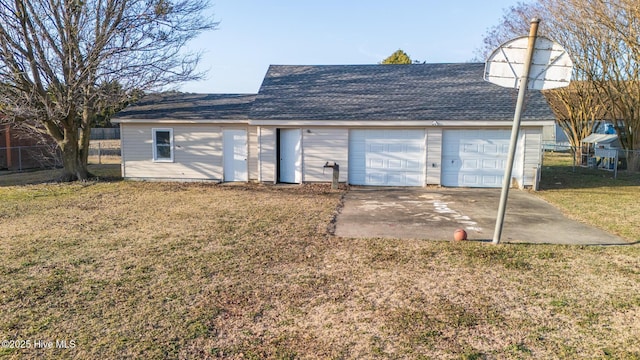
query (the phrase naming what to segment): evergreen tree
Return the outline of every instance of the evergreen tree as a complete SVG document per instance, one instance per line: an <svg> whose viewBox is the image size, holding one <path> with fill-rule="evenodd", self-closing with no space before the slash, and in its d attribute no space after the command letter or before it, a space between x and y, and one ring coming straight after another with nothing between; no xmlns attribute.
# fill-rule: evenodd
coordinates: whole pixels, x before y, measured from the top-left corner
<svg viewBox="0 0 640 360"><path fill-rule="evenodd" d="M396 51L391 55L382 61L381 64L412 64L413 61L411 59L408 54L406 54L402 49L401 51L400 49Z"/></svg>

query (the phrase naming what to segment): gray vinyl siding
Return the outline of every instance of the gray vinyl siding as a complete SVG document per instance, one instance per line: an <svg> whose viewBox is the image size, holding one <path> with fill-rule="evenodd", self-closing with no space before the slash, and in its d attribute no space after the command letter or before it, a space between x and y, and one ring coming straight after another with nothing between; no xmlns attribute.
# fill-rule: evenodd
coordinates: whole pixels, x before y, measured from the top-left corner
<svg viewBox="0 0 640 360"><path fill-rule="evenodd" d="M141 179L159 179L202 180L211 180L220 181L222 177L223 164L222 149L222 130L220 126L181 124L166 124L121 124L122 144L122 150L125 155L122 160L124 170L123 173L126 178ZM153 135L151 131L155 128L173 128L174 146L174 162L153 162Z"/></svg>
<svg viewBox="0 0 640 360"><path fill-rule="evenodd" d="M248 135L248 175L250 181L256 181L259 179L258 162L259 164L258 157L258 141L259 143L258 134L258 128L254 126L250 126L248 130L247 137Z"/></svg>
<svg viewBox="0 0 640 360"><path fill-rule="evenodd" d="M276 129L272 127L258 127L258 141L259 153L258 157L259 171L259 182L276 182Z"/></svg>
<svg viewBox="0 0 640 360"><path fill-rule="evenodd" d="M248 151L248 170L249 180L271 183L277 182L277 171L276 126L240 126L232 124L121 123L122 169L123 177L130 179L148 179L194 181L204 180L222 181L224 164L222 131L226 128L238 128L247 129ZM350 128L311 126L302 128L302 182L331 182L333 169L324 167L326 162L337 162L340 166L340 182L349 182L349 168L362 159L357 158L356 154L349 154ZM535 185L536 177L535 169L541 164L542 127L526 127L521 129L512 177L520 187ZM426 185L440 185L442 177L442 161L444 142L443 129L436 127L424 127L426 147L424 175ZM174 162L153 162L153 128L168 128L173 130Z"/></svg>
<svg viewBox="0 0 640 360"><path fill-rule="evenodd" d="M541 165L542 133L541 128L524 128L522 131L522 138L524 146L523 174L523 186L533 186L536 179L536 168Z"/></svg>
<svg viewBox="0 0 640 360"><path fill-rule="evenodd" d="M348 177L348 153L349 131L345 128L341 129L329 128L310 128L306 129L302 129L303 179L304 182L332 182L333 168L324 168L325 162L336 162L339 166L340 173L339 182L346 182Z"/></svg>
<svg viewBox="0 0 640 360"><path fill-rule="evenodd" d="M438 128L434 129L428 128L426 132L426 185L440 185L441 181L442 155L442 129Z"/></svg>

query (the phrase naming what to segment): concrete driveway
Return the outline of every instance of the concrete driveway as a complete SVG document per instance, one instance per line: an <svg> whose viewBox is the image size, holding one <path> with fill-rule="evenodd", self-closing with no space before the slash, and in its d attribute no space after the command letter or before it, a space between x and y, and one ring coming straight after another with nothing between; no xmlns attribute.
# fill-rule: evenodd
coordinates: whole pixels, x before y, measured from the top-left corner
<svg viewBox="0 0 640 360"><path fill-rule="evenodd" d="M467 231L469 240L490 241L493 237L501 189L438 188L362 188L354 187L346 194L343 209L337 218L335 235L343 237L360 237L405 238L436 240L452 240L454 229L463 228ZM588 245L603 245L628 244L625 240L606 232L569 219L557 209L543 200L525 191L510 189L508 203L501 241L511 243L542 243Z"/></svg>

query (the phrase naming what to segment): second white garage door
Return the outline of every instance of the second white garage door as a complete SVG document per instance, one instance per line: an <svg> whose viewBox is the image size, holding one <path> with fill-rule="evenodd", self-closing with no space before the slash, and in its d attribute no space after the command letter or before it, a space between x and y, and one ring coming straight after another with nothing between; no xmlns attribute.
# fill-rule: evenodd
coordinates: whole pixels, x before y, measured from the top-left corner
<svg viewBox="0 0 640 360"><path fill-rule="evenodd" d="M456 187L501 187L509 148L510 130L444 130L443 135L442 185Z"/></svg>
<svg viewBox="0 0 640 360"><path fill-rule="evenodd" d="M390 186L424 186L425 142L425 135L424 130L381 130L363 129L361 130L351 130L349 142L349 183L355 185Z"/></svg>

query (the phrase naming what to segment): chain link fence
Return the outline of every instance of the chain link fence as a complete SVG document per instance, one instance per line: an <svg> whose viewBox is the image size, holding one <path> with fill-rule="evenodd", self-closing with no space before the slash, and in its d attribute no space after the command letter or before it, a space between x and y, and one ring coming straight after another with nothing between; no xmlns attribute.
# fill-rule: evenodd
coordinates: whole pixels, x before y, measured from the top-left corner
<svg viewBox="0 0 640 360"><path fill-rule="evenodd" d="M566 144L543 144L543 151L570 153L574 156L574 165L579 166L597 169L614 171L625 171L633 173L640 173L640 150L630 150L610 148L604 149L597 149L592 153L581 152L577 156L574 148ZM617 168L615 165L617 162Z"/></svg>
<svg viewBox="0 0 640 360"><path fill-rule="evenodd" d="M89 164L119 164L121 161L121 153L120 140L92 140L90 144L89 151L89 155L88 160Z"/></svg>
<svg viewBox="0 0 640 360"><path fill-rule="evenodd" d="M62 155L60 149L55 145L37 145L33 146L0 147L0 170L5 171L22 171L32 169L36 169L57 168L62 167ZM89 164L119 164L121 160L120 140L99 140L90 142L88 160Z"/></svg>
<svg viewBox="0 0 640 360"><path fill-rule="evenodd" d="M53 168L62 166L61 153L56 145L36 145L34 146L0 147L0 170L19 171L36 168Z"/></svg>
<svg viewBox="0 0 640 360"><path fill-rule="evenodd" d="M640 150L618 150L618 158L624 166L622 166L622 170L626 170L632 172L636 172L636 173L640 172Z"/></svg>

